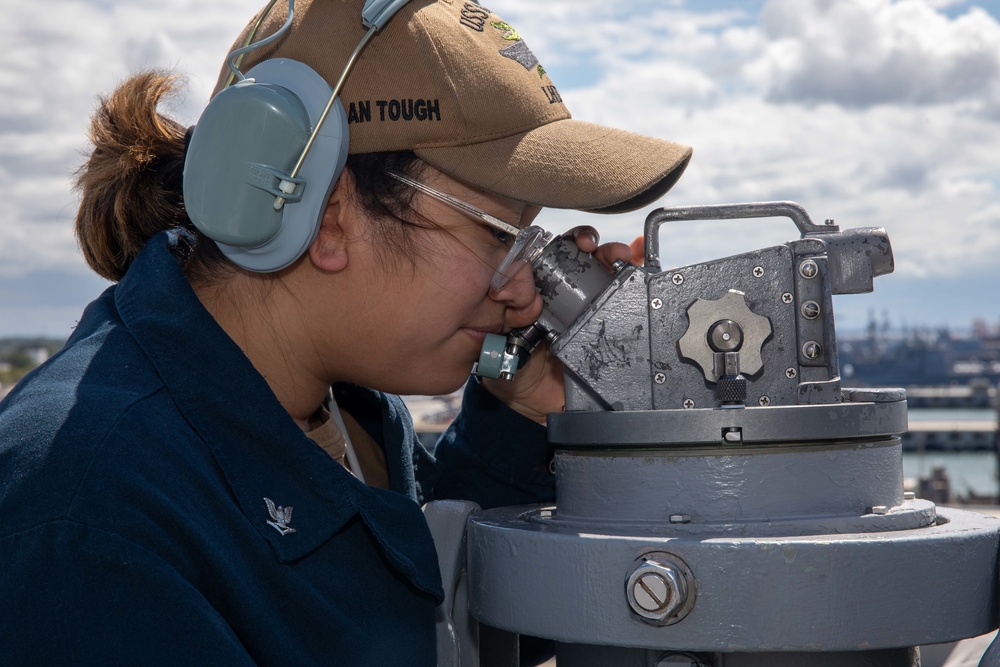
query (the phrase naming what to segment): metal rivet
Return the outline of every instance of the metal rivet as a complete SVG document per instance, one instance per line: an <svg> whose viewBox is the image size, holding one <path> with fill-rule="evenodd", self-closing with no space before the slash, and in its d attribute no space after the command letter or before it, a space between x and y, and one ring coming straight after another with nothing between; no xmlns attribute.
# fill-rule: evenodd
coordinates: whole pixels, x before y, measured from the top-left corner
<svg viewBox="0 0 1000 667"><path fill-rule="evenodd" d="M785 374L788 379L794 379L797 375L797 370L793 367L791 367L786 369Z"/></svg>
<svg viewBox="0 0 1000 667"><path fill-rule="evenodd" d="M684 282L684 278L682 274L673 274L672 279L671 277L672 282L676 285L680 285Z"/></svg>
<svg viewBox="0 0 1000 667"><path fill-rule="evenodd" d="M656 373L654 376L654 382L657 384L662 384L664 383L666 378L664 373Z"/></svg>
<svg viewBox="0 0 1000 667"><path fill-rule="evenodd" d="M754 277L761 277L764 275L764 271L763 267L759 266L756 266L752 268L752 273Z"/></svg>
<svg viewBox="0 0 1000 667"><path fill-rule="evenodd" d="M655 310L662 308L663 303L660 298L653 298L650 302L651 307Z"/></svg>

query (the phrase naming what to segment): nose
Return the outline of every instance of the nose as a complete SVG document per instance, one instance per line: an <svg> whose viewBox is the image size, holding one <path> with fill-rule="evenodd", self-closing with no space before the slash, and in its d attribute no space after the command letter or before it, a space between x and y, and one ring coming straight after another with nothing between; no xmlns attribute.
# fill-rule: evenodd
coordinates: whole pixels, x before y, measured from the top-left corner
<svg viewBox="0 0 1000 667"><path fill-rule="evenodd" d="M504 286L497 290L491 287L489 291L489 297L493 300L506 306L505 321L505 327L516 328L526 326L535 322L541 314L542 308L542 300L535 287L534 278L529 265L525 265L510 278Z"/></svg>

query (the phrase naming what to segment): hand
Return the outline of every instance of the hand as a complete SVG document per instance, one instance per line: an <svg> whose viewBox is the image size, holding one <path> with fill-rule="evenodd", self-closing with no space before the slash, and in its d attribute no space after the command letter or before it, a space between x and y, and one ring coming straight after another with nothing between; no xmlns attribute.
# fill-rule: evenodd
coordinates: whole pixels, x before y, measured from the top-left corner
<svg viewBox="0 0 1000 667"><path fill-rule="evenodd" d="M565 395L562 363L549 352L548 342L543 342L537 347L524 367L518 370L512 381L502 380L482 379L483 386L500 400L517 412L545 426L548 413L564 411L565 405ZM632 251L627 244L613 242L600 245L598 232L591 226L580 226L572 229L562 236L574 240L580 249L591 254L599 263L610 271L613 263L618 260L629 262L632 258Z"/></svg>

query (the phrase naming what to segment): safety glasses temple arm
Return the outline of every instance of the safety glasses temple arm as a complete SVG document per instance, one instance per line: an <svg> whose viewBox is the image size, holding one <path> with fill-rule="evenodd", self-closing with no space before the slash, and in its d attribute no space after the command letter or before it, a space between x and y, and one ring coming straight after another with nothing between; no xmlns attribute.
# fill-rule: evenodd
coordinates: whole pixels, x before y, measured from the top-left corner
<svg viewBox="0 0 1000 667"><path fill-rule="evenodd" d="M489 225L516 237L521 231L521 229L447 194L434 189L395 171L385 172L391 177L458 210L477 218Z"/></svg>

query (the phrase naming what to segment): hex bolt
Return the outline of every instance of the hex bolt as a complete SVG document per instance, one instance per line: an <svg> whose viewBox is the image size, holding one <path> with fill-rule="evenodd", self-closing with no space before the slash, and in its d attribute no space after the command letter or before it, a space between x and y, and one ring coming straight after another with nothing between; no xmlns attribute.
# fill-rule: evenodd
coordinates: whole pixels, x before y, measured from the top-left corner
<svg viewBox="0 0 1000 667"><path fill-rule="evenodd" d="M659 298L653 298L650 302L650 306L655 310L662 308L663 304L662 300Z"/></svg>
<svg viewBox="0 0 1000 667"><path fill-rule="evenodd" d="M818 359L822 354L822 347L817 341L807 341L802 347L802 353L805 358L812 360Z"/></svg>
<svg viewBox="0 0 1000 667"><path fill-rule="evenodd" d="M827 226L835 226L835 224L836 224L834 219L825 219L824 224Z"/></svg>
<svg viewBox="0 0 1000 667"><path fill-rule="evenodd" d="M674 274L671 278L672 282L676 285L680 285L684 282L684 278L683 275L678 273L679 274Z"/></svg>
<svg viewBox="0 0 1000 667"><path fill-rule="evenodd" d="M654 382L657 384L662 384L665 382L666 378L665 374L659 372L654 375Z"/></svg>
<svg viewBox="0 0 1000 667"><path fill-rule="evenodd" d="M802 306L800 311L803 317L810 320L816 319L821 314L821 309L818 303L814 301L806 301Z"/></svg>
<svg viewBox="0 0 1000 667"><path fill-rule="evenodd" d="M644 560L634 567L626 579L626 597L631 610L647 621L658 622L665 622L687 602L688 585L683 573L676 564L664 558Z"/></svg>
<svg viewBox="0 0 1000 667"><path fill-rule="evenodd" d="M755 266L754 268L753 266L752 272L753 276L759 278L763 276L764 275L764 271L763 267L759 266Z"/></svg>
<svg viewBox="0 0 1000 667"><path fill-rule="evenodd" d="M887 506L882 505L872 506L872 513L878 515L884 515L888 513L889 509Z"/></svg>
<svg viewBox="0 0 1000 667"><path fill-rule="evenodd" d="M768 396L764 395L758 399L758 404L761 406L769 406L770 404L770 400Z"/></svg>
<svg viewBox="0 0 1000 667"><path fill-rule="evenodd" d="M692 399L688 398L687 398L683 400L682 404L685 409L691 409L695 407L695 403Z"/></svg>
<svg viewBox="0 0 1000 667"><path fill-rule="evenodd" d="M803 278L810 279L815 278L818 274L818 266L814 260L810 259L807 259L800 263L798 271Z"/></svg>
<svg viewBox="0 0 1000 667"><path fill-rule="evenodd" d="M786 369L785 374L788 379L793 379L797 376L797 372L796 368L792 367L790 367Z"/></svg>
<svg viewBox="0 0 1000 667"><path fill-rule="evenodd" d="M612 271L617 274L621 272L629 264L624 261L619 259L614 261L611 267Z"/></svg>
<svg viewBox="0 0 1000 667"><path fill-rule="evenodd" d="M669 516L669 522L675 524L679 524L690 523L691 519L691 516L687 514L675 514Z"/></svg>
<svg viewBox="0 0 1000 667"><path fill-rule="evenodd" d="M904 492L903 496L904 500L914 500L916 496L915 492L911 491L906 491L908 492Z"/></svg>
<svg viewBox="0 0 1000 667"><path fill-rule="evenodd" d="M791 304L793 300L793 296L790 292L786 292L781 295L781 301L786 304Z"/></svg>
<svg viewBox="0 0 1000 667"><path fill-rule="evenodd" d="M707 667L709 666L696 655L685 652L668 651L659 657L653 667L668 667L672 666L685 667Z"/></svg>

